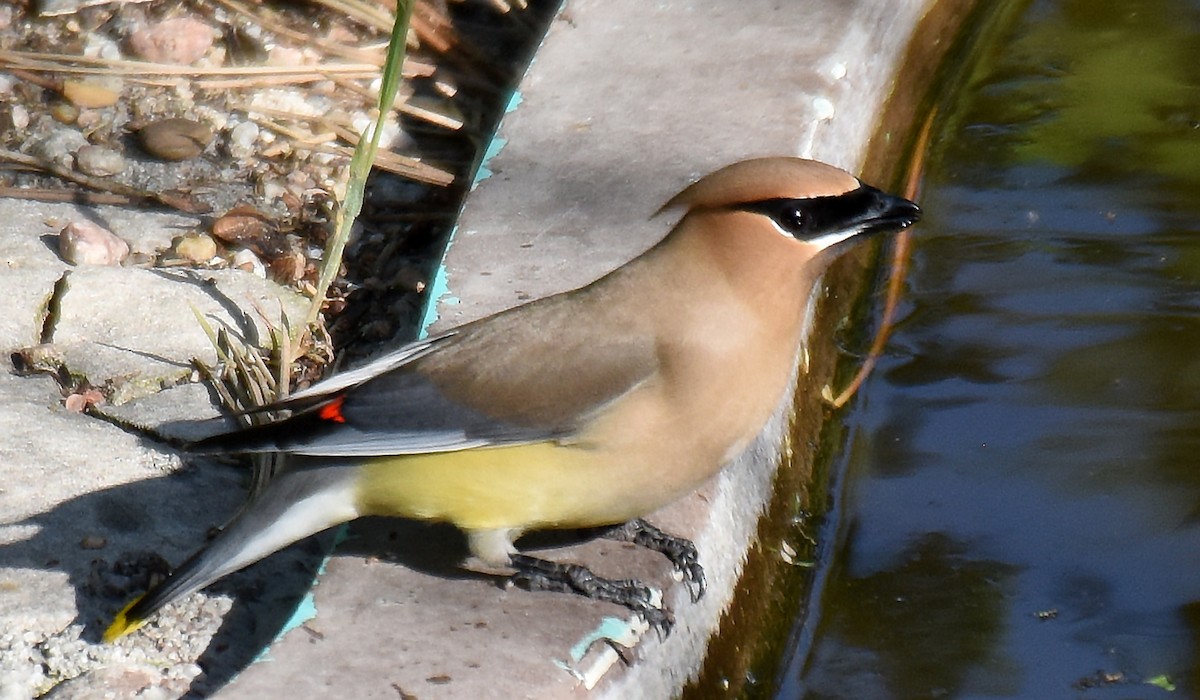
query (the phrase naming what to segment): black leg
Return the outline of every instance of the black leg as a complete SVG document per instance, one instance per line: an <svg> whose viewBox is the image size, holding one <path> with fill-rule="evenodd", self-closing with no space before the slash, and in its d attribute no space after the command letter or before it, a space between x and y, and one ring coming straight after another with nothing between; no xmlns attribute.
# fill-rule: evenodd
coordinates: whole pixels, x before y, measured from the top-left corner
<svg viewBox="0 0 1200 700"><path fill-rule="evenodd" d="M633 543L664 555L681 575L688 588L693 602L698 602L707 590L703 567L698 562L698 554L694 544L689 540L668 534L641 519L635 519L623 525L607 531L603 536L614 540Z"/></svg>
<svg viewBox="0 0 1200 700"><path fill-rule="evenodd" d="M630 579L616 580L599 577L583 566L571 564L563 564L520 554L512 554L509 560L516 571L509 580L521 588L532 591L548 591L573 593L597 600L603 600L621 605L642 616L649 625L665 635L669 633L674 621L670 612L659 606L651 589L638 581Z"/></svg>

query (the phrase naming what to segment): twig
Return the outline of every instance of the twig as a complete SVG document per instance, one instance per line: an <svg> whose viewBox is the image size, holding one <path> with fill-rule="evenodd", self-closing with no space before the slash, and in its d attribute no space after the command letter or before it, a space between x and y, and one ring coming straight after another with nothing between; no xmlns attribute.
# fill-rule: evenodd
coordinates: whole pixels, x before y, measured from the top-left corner
<svg viewBox="0 0 1200 700"><path fill-rule="evenodd" d="M0 149L0 159L34 168L93 189L125 196L138 201L151 201L192 214L206 213L209 209L206 205L183 195L164 193L145 192L123 184L100 178L85 175L37 158L16 152Z"/></svg>
<svg viewBox="0 0 1200 700"><path fill-rule="evenodd" d="M383 33L390 33L394 25L394 17L390 14L376 6L353 0L311 0L317 4L323 5L349 17ZM407 20L405 24L407 30Z"/></svg>
<svg viewBox="0 0 1200 700"><path fill-rule="evenodd" d="M911 255L911 231L905 230L896 235L894 242L886 301L879 328L866 358L853 379L838 396L829 401L834 408L841 408L857 392L880 358L893 328ZM907 173L904 194L909 200L915 200L919 193L931 129L937 112L936 108L928 115L913 149L914 156Z"/></svg>
<svg viewBox="0 0 1200 700"><path fill-rule="evenodd" d="M308 66L225 66L218 67L186 66L121 59L107 59L83 56L0 50L0 66L7 70L20 69L32 71L116 75L236 76L305 75L348 74L368 78L377 77L379 66L368 63L325 63ZM416 75L425 75L424 69Z"/></svg>
<svg viewBox="0 0 1200 700"><path fill-rule="evenodd" d="M373 63L382 66L385 51L376 49L364 49L356 47L349 47L313 36L307 33L293 29L278 21L264 8L260 7L253 9L235 0L212 0L217 4L221 5L233 12L245 16L264 29L279 37L283 37L305 46L311 46L321 49L324 53L341 57L346 59Z"/></svg>
<svg viewBox="0 0 1200 700"><path fill-rule="evenodd" d="M0 198L23 199L48 202L73 202L94 205L100 204L109 205L123 205L130 204L134 200L131 196L109 193L99 193L59 189L35 188L25 188L0 186Z"/></svg>
<svg viewBox="0 0 1200 700"><path fill-rule="evenodd" d="M417 159L386 151L377 153L375 167L423 182L443 186L451 184L454 180L454 174L447 171L424 163ZM361 139L357 133L338 124L329 124L341 138L356 147ZM327 144L324 148L337 148Z"/></svg>

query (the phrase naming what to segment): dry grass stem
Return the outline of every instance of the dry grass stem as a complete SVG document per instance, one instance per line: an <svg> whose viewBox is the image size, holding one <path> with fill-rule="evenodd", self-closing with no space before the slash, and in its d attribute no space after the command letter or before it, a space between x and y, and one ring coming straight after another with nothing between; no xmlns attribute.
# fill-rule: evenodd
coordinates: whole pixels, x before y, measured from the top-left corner
<svg viewBox="0 0 1200 700"><path fill-rule="evenodd" d="M314 4L319 4L362 23L369 27L386 34L391 32L395 19L392 13L382 9L377 5L355 0L311 0Z"/></svg>
<svg viewBox="0 0 1200 700"><path fill-rule="evenodd" d="M0 161L7 161L52 174L59 178L97 190L127 197L136 201L154 201L169 207L188 213L206 213L207 207L183 195L161 192L153 192L143 191L105 178L89 176L35 157L0 148Z"/></svg>
<svg viewBox="0 0 1200 700"><path fill-rule="evenodd" d="M850 383L837 397L829 400L833 407L838 408L844 406L863 384L881 356L894 326L895 320L911 255L911 231L905 230L898 233L894 238L885 305L879 328L875 336L867 357ZM938 111L934 110L928 116L922 127L913 149L913 158L906 173L904 196L912 201L918 198L932 126Z"/></svg>
<svg viewBox="0 0 1200 700"><path fill-rule="evenodd" d="M33 71L101 75L138 76L236 76L240 77L261 76L296 76L324 78L330 75L343 75L366 79L378 78L379 65L370 63L326 63L296 66L185 66L124 59L107 59L92 57L31 52L0 50L0 68ZM435 69L431 64L406 61L403 77L430 77Z"/></svg>
<svg viewBox="0 0 1200 700"><path fill-rule="evenodd" d="M275 18L275 13L264 7L250 7L236 0L213 0L211 1L247 18L259 26L277 36L288 39L302 46L309 46L319 49L327 55L337 56L347 60L370 63L380 67L385 57L386 44L366 47L352 47L321 39L299 30L293 29Z"/></svg>

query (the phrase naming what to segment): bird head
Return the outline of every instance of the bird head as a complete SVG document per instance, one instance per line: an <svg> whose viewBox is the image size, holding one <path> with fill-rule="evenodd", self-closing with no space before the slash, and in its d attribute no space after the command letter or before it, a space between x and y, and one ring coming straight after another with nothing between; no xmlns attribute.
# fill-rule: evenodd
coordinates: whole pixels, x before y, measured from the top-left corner
<svg viewBox="0 0 1200 700"><path fill-rule="evenodd" d="M910 200L888 194L863 183L856 177L836 167L816 161L789 157L772 157L747 160L722 168L696 182L671 199L661 210L686 206L690 212L725 224L712 227L715 236L731 230L742 236L745 231L774 234L787 241L790 247L809 257L831 250L861 234L906 228L920 218L920 209Z"/></svg>

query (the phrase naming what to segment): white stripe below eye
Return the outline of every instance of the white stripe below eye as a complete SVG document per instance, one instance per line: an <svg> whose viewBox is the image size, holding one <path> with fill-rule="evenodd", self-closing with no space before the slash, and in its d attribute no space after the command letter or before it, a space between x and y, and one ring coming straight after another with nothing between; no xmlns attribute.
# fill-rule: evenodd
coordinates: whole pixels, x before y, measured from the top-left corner
<svg viewBox="0 0 1200 700"><path fill-rule="evenodd" d="M769 219L779 234L793 240L800 240L803 242L814 246L821 250L831 247L848 239L862 232L864 228L858 227L851 229L833 231L814 238L797 239L794 235L788 232L773 219Z"/></svg>
<svg viewBox="0 0 1200 700"><path fill-rule="evenodd" d="M852 229L835 231L804 241L822 250L831 247L848 239L860 233L864 229L860 228L854 228Z"/></svg>

